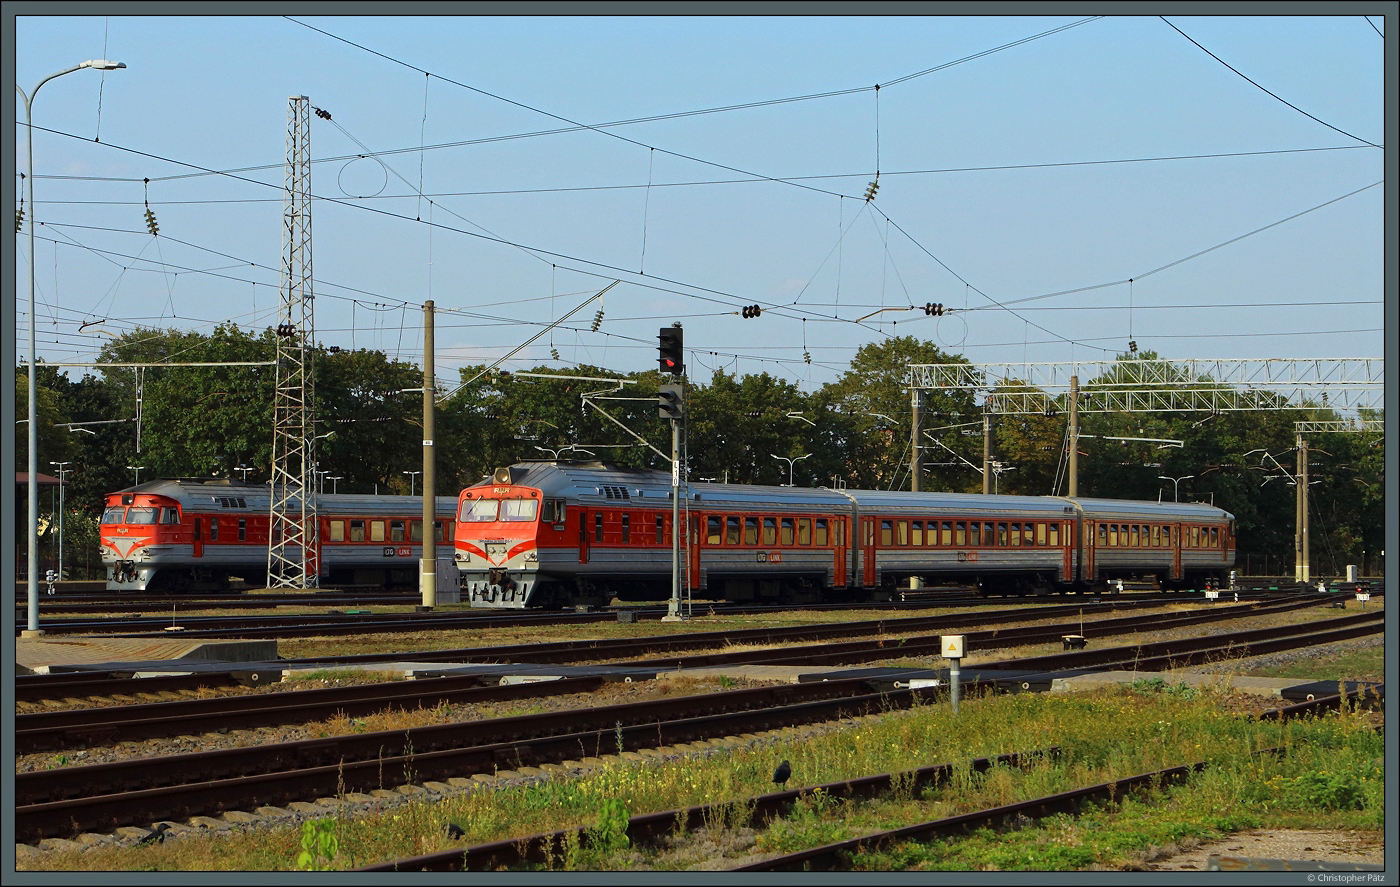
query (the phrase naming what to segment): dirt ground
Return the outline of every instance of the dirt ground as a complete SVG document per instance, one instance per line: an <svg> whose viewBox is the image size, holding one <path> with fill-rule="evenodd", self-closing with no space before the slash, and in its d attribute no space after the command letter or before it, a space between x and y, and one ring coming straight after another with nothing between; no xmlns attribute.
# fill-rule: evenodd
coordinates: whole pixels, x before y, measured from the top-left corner
<svg viewBox="0 0 1400 887"><path fill-rule="evenodd" d="M1226 839L1191 847L1178 846L1159 848L1147 856L1139 869L1145 871L1205 871L1208 867L1208 857L1212 855L1277 860L1339 862L1384 864L1384 836L1378 832L1315 830L1252 830L1232 835Z"/></svg>

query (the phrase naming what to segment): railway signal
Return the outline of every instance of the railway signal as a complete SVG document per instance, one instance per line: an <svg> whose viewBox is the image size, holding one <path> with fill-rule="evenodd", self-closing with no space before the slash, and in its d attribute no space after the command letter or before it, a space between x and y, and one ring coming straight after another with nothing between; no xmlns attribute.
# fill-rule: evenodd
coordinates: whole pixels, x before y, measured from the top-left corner
<svg viewBox="0 0 1400 887"><path fill-rule="evenodd" d="M679 384L663 384L659 386L658 401L658 413L660 417L675 420L681 419L684 415L684 401L683 386Z"/></svg>
<svg viewBox="0 0 1400 887"><path fill-rule="evenodd" d="M659 368L662 373L678 376L684 374L683 351L683 329L679 326L661 328L659 332Z"/></svg>

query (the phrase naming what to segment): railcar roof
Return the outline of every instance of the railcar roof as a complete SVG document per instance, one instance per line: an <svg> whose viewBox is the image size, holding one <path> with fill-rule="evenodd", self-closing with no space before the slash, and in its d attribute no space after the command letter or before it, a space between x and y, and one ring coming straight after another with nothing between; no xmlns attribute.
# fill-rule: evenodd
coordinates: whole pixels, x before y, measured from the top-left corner
<svg viewBox="0 0 1400 887"><path fill-rule="evenodd" d="M692 503L701 507L731 504L748 507L847 507L853 498L861 509L943 509L957 513L974 507L982 511L1027 514L1061 514L1076 501L1091 515L1125 515L1148 514L1158 518L1202 519L1230 517L1223 510L1198 503L1168 503L1090 498L1069 499L1065 497L866 490L727 484L695 482L688 484ZM623 467L597 461L581 462L530 461L511 466L512 484L540 489L544 496L603 503L625 501L670 500L671 478L669 471ZM495 482L488 477L475 487L491 487Z"/></svg>
<svg viewBox="0 0 1400 887"><path fill-rule="evenodd" d="M219 499L240 500L247 504L225 506L236 512L268 512L271 507L271 485L223 479L158 479L108 494L144 494L161 496L185 503L220 504ZM322 494L317 497L318 511L375 514L421 513L422 497L366 494ZM456 496L435 496L437 513L451 516L455 512Z"/></svg>

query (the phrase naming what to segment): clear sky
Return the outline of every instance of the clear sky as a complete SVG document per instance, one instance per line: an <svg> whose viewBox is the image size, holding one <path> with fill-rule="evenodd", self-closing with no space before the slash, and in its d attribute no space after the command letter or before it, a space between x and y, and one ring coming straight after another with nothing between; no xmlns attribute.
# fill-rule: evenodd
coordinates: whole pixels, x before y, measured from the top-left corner
<svg viewBox="0 0 1400 887"><path fill-rule="evenodd" d="M451 384L461 366L495 360L614 280L595 332L592 303L504 366L599 364L622 372L655 368L657 328L683 322L692 378L707 382L713 369L772 374L812 389L841 374L858 347L894 335L915 335L974 362L1106 360L1136 344L1167 358L1376 357L1384 353L1383 17L1379 16L1208 16L514 17L128 16L114 14L16 18L14 78L22 89L87 58L124 61L124 71L79 71L45 84L33 105L37 214L38 356L50 362L93 360L102 342L137 325L207 330L224 321L259 330L277 323L288 97L303 94L332 117L311 122L316 339L326 345L380 348L392 357L421 362L421 303L435 301L438 377ZM25 358L27 263L21 235L15 265L17 355ZM24 106L16 104L16 180L24 168ZM143 216L148 204L160 227L153 238Z"/></svg>

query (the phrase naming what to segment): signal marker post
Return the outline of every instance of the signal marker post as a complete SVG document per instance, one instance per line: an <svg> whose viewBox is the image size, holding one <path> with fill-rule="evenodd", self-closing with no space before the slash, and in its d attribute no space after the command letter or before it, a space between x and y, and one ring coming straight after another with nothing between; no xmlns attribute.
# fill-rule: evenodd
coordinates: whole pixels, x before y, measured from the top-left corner
<svg viewBox="0 0 1400 887"><path fill-rule="evenodd" d="M671 494L672 502L672 592L667 614L661 621L681 621L685 619L680 610L681 568L679 530L680 471L679 450L680 420L684 417L684 383L679 382L660 384L658 395L658 413L660 417L670 419L672 434L671 460L672 472ZM683 351L683 331L679 323L659 330L659 371L680 380L684 374Z"/></svg>

